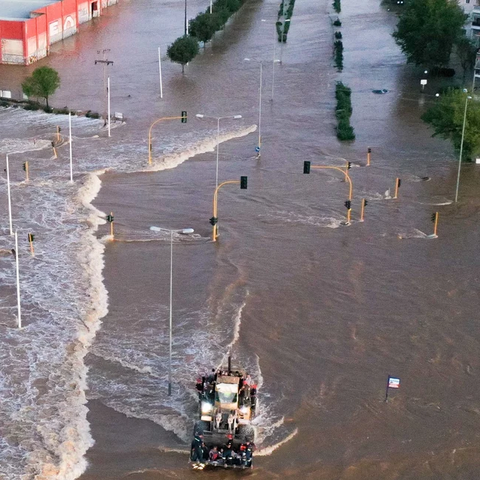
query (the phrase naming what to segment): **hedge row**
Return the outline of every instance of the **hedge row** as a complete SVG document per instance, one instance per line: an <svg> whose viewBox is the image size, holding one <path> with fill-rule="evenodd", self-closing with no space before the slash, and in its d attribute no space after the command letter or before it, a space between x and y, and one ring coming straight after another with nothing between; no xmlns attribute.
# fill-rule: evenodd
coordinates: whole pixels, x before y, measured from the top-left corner
<svg viewBox="0 0 480 480"><path fill-rule="evenodd" d="M341 11L341 4L340 0L334 0L332 5L336 13L340 13Z"/></svg>
<svg viewBox="0 0 480 480"><path fill-rule="evenodd" d="M342 40L335 40L334 43L334 55L335 65L340 72L343 68L343 44Z"/></svg>
<svg viewBox="0 0 480 480"><path fill-rule="evenodd" d="M276 26L278 38L279 43L286 43L289 29L291 21L285 21L290 20L293 15L293 11L295 3L295 0L288 0L288 6L286 2L285 3L286 9L284 13L284 1L280 5ZM283 16L283 22L280 20ZM283 38L281 37L283 33Z"/></svg>
<svg viewBox="0 0 480 480"><path fill-rule="evenodd" d="M350 124L350 118L352 113L351 96L351 89L343 84L342 82L337 82L335 95L337 102L336 108L337 128L336 127L337 134L337 138L342 141L355 139L354 129Z"/></svg>

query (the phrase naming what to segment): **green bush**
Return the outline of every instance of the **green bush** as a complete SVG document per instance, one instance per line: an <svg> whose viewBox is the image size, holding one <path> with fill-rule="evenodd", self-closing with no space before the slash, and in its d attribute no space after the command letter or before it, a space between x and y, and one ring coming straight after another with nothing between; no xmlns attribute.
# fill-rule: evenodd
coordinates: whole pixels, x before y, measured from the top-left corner
<svg viewBox="0 0 480 480"><path fill-rule="evenodd" d="M68 115L69 113L69 111L68 107L63 107L65 108L58 109L54 108L53 111L56 114L61 114Z"/></svg>
<svg viewBox="0 0 480 480"><path fill-rule="evenodd" d="M349 123L345 122L346 123L340 123L337 127L337 138L342 141L348 141L353 140L355 139L355 135L353 127L351 127Z"/></svg>
<svg viewBox="0 0 480 480"><path fill-rule="evenodd" d="M343 44L341 40L335 40L334 45L334 54L335 64L338 69L341 70L343 69Z"/></svg>
<svg viewBox="0 0 480 480"><path fill-rule="evenodd" d="M41 108L39 104L32 102L27 102L29 103L25 104L23 108L26 110L32 111L36 111L40 109Z"/></svg>
<svg viewBox="0 0 480 480"><path fill-rule="evenodd" d="M53 108L49 107L51 106L46 106L44 107L43 108L44 112L47 113L51 113L53 112Z"/></svg>
<svg viewBox="0 0 480 480"><path fill-rule="evenodd" d="M340 0L334 0L332 5L336 13L340 13L341 11L341 5Z"/></svg>
<svg viewBox="0 0 480 480"><path fill-rule="evenodd" d="M351 89L341 82L337 82L336 87L335 95L337 102L335 114L337 119L337 125L336 130L338 139L342 141L352 140L355 139L354 129L350 124L350 117L352 113L351 96Z"/></svg>
<svg viewBox="0 0 480 480"><path fill-rule="evenodd" d="M338 31L336 32L335 33L335 39L342 39L342 33Z"/></svg>
<svg viewBox="0 0 480 480"><path fill-rule="evenodd" d="M340 20L338 19L336 19L333 23L334 26L340 27L342 24Z"/></svg>
<svg viewBox="0 0 480 480"><path fill-rule="evenodd" d="M205 44L207 42L212 38L217 28L218 17L219 16L205 12L207 13L200 14L189 22L189 35L196 38Z"/></svg>

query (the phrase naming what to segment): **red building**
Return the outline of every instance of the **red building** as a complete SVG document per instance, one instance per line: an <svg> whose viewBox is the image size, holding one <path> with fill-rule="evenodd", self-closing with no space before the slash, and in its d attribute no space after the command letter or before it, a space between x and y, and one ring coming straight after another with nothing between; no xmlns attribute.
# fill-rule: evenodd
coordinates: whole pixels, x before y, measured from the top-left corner
<svg viewBox="0 0 480 480"><path fill-rule="evenodd" d="M103 9L118 2L118 0L25 0L18 2L18 0L0 0L0 63L9 64L19 64L28 65L48 55L50 45L65 38L77 33L79 25L101 15Z"/></svg>

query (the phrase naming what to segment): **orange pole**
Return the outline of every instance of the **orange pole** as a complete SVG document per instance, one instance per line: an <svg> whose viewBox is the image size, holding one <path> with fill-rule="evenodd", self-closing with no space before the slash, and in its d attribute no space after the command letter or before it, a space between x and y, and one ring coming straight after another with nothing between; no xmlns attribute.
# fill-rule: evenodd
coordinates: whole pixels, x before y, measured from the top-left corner
<svg viewBox="0 0 480 480"><path fill-rule="evenodd" d="M437 229L439 216L439 212L435 212L434 229L433 235L437 236Z"/></svg>
<svg viewBox="0 0 480 480"><path fill-rule="evenodd" d="M114 239L114 221L113 221L111 222L110 223L110 234L112 238L113 241ZM110 213L113 219L113 212Z"/></svg>
<svg viewBox="0 0 480 480"><path fill-rule="evenodd" d="M367 166L370 166L371 154L371 149L369 146L367 149Z"/></svg>
<svg viewBox="0 0 480 480"><path fill-rule="evenodd" d="M150 166L152 162L152 154L151 156L152 150L152 139L151 135L153 127L155 124L161 121L166 120L182 119L184 117L180 116L177 116L173 117L163 117L156 120L152 123L149 129L148 142L148 162Z"/></svg>
<svg viewBox="0 0 480 480"><path fill-rule="evenodd" d="M365 199L362 199L361 206L361 214L360 221L363 222L364 220L365 201Z"/></svg>
<svg viewBox="0 0 480 480"><path fill-rule="evenodd" d="M29 180L29 168L28 161L26 161L25 164L26 180L27 183Z"/></svg>
<svg viewBox="0 0 480 480"><path fill-rule="evenodd" d="M394 199L397 199L398 197L398 192L400 181L400 179L398 178L396 178L395 187Z"/></svg>

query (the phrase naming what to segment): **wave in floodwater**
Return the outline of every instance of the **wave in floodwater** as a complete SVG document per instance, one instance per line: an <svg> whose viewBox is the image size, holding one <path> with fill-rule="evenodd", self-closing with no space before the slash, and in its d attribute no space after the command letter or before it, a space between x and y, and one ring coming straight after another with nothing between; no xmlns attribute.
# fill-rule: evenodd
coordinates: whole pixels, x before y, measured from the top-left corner
<svg viewBox="0 0 480 480"><path fill-rule="evenodd" d="M95 385L103 385L99 396L111 398L106 404L126 414L140 418L150 418L187 441L190 431L192 397L191 372L216 364L209 352L218 351L233 340L225 334L206 335L192 346L188 335L180 336L177 347L196 355L203 351L192 366L183 369L178 390L173 398L161 397L158 402L151 401L153 392L158 392L159 377L164 378L165 352L153 357L146 354L155 350L149 343L156 337L141 329L140 349L126 348L121 343L108 350L103 343L91 345L108 310L108 296L102 276L105 239L96 239L97 226L105 223L105 213L90 205L102 186L99 176L107 170L130 172L146 171L145 167L136 163L138 145L118 144L113 148L98 136L103 122L81 117L72 117L75 155L73 185L69 181L67 144L58 148L59 160L45 158L58 124L64 132L68 129L68 117L8 108L0 111L0 154L10 154L13 221L19 235L20 284L22 295L22 330L16 329L16 279L12 237L5 231L0 240L0 392L2 407L0 411L0 477L16 480L38 477L54 480L74 480L86 469L85 453L92 444L86 409L87 371L84 359L89 350L106 362L116 365L117 378L102 379L88 378ZM170 152L147 169L158 170L174 167L197 154L215 150L216 132L203 138L191 137L172 140L169 146ZM255 132L256 125L223 132L220 143ZM186 334L193 315L208 324L212 315L206 309L191 313L185 312L184 329ZM19 154L28 151L31 171L30 181L25 183L19 163L25 161ZM35 257L29 254L27 234L33 231L35 235ZM125 381L125 370L135 372L133 385ZM1 225L8 225L7 210L2 208L0 219ZM0 195L6 196L6 181L2 176ZM241 313L242 299L236 308ZM212 345L206 353L203 345Z"/></svg>
<svg viewBox="0 0 480 480"><path fill-rule="evenodd" d="M339 228L345 221L345 218L337 218L329 216L304 215L296 212L280 211L276 211L262 216L268 220L283 223L295 223L333 229Z"/></svg>

